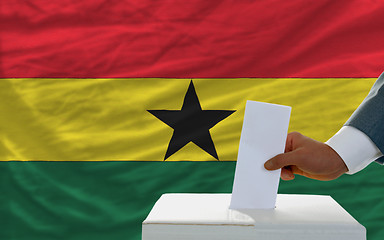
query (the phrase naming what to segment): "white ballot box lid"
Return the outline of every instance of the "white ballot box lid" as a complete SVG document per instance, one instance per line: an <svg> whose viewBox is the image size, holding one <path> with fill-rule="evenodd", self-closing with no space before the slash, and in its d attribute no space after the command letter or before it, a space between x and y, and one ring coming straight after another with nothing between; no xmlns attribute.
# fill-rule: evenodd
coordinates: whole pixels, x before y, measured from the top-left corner
<svg viewBox="0 0 384 240"><path fill-rule="evenodd" d="M164 194L156 203L143 223L143 240L201 239L213 240L218 239L222 240L241 239L267 239L271 240L284 239L307 239L362 240L366 240L366 232L364 227L360 224L334 200L330 196L278 194L275 209L262 210L254 209L233 210L229 208L231 194Z"/></svg>

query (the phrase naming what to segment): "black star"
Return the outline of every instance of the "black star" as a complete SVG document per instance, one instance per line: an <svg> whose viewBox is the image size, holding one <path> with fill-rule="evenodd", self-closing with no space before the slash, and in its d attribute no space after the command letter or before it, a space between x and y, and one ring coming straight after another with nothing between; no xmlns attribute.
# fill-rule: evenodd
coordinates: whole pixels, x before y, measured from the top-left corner
<svg viewBox="0 0 384 240"><path fill-rule="evenodd" d="M192 81L191 81L185 97L181 110L146 110L175 130L169 143L168 148L164 160L165 160L190 142L194 143L202 149L218 160L219 160L215 147L210 134L209 129L236 111L224 110L202 110Z"/></svg>

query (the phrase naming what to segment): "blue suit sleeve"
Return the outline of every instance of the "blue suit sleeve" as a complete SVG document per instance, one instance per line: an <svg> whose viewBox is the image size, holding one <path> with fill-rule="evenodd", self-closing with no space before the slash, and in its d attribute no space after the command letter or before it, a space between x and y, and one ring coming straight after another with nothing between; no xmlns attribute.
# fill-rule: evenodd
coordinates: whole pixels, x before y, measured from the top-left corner
<svg viewBox="0 0 384 240"><path fill-rule="evenodd" d="M345 125L354 127L365 133L375 144L379 148L382 153L384 153L384 73L382 73L373 86L370 91L368 95L348 120ZM384 157L382 157L378 159L375 161L383 165L384 161Z"/></svg>

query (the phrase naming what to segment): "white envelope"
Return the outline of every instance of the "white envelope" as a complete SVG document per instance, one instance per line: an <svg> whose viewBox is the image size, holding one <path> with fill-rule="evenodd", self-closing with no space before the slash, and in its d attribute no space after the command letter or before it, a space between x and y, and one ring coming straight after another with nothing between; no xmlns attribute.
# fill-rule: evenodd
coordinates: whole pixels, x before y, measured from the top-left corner
<svg viewBox="0 0 384 240"><path fill-rule="evenodd" d="M264 163L269 159L279 154L284 152L291 110L291 107L247 100L241 135L237 161L230 208L233 209L273 209L275 206L281 170L267 171L264 167Z"/></svg>

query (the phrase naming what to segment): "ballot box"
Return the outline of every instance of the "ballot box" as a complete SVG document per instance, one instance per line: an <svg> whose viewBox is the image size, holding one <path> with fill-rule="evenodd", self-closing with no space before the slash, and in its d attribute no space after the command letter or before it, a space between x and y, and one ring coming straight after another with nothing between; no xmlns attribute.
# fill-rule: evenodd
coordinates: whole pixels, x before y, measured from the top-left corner
<svg viewBox="0 0 384 240"><path fill-rule="evenodd" d="M256 240L362 240L366 240L366 229L360 224L330 196L316 195L310 195L278 194L275 208L266 210L256 209L229 209L231 194L164 194L156 203L147 217L142 224L142 240Z"/></svg>

